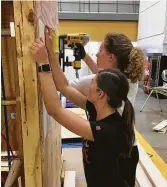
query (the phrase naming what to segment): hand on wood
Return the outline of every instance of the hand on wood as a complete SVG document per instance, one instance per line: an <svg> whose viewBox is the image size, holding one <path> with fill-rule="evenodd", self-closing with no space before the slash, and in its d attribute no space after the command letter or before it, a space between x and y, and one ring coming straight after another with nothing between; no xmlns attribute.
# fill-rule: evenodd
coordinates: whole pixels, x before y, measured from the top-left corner
<svg viewBox="0 0 167 187"><path fill-rule="evenodd" d="M49 55L52 55L56 53L59 53L59 34L57 30L55 29L49 28L47 25L45 28L45 33L46 47L48 51Z"/></svg>
<svg viewBox="0 0 167 187"><path fill-rule="evenodd" d="M49 63L48 58L48 54L44 43L43 38L39 38L41 39L36 39L36 40L32 45L30 48L31 53L34 59L38 64L39 65L45 64Z"/></svg>

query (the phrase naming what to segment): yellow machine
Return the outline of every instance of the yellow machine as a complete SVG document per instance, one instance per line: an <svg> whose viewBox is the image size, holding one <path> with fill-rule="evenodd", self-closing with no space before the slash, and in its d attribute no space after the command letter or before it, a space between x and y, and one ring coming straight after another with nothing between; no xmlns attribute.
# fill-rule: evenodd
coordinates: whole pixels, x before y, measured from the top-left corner
<svg viewBox="0 0 167 187"><path fill-rule="evenodd" d="M59 56L60 63L62 66L64 72L65 70L65 66L73 66L76 72L76 78L79 78L79 75L78 70L81 69L81 58L82 60L80 46L78 44L86 45L89 41L89 36L85 33L75 33L77 34L72 34L60 35L59 37L59 41L60 57ZM75 58L76 59L72 62L70 62L69 63L68 58L67 56L65 61L65 49L67 49L68 48L73 50L73 55Z"/></svg>

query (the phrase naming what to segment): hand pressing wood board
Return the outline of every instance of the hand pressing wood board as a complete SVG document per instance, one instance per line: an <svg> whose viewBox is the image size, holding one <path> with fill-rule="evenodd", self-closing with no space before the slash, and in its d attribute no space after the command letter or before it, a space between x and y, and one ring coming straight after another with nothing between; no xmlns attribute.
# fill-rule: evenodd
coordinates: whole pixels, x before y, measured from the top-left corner
<svg viewBox="0 0 167 187"><path fill-rule="evenodd" d="M81 137L73 133L67 129L65 127L61 126L61 137L62 139L73 138L79 138ZM74 113L83 118L87 120L87 119L86 115L85 110L84 110L80 108L70 108L66 109Z"/></svg>

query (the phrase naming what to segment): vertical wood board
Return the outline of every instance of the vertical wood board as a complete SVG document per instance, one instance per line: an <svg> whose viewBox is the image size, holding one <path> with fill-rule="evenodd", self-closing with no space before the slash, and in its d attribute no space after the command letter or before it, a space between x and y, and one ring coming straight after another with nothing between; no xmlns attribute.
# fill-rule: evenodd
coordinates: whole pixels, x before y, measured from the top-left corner
<svg viewBox="0 0 167 187"><path fill-rule="evenodd" d="M16 35L17 53L18 69L19 81L21 110L22 126L23 145L24 159L25 184L26 187L42 187L42 174L40 140L40 135L39 114L38 97L37 76L36 65L31 56L29 51L30 45L34 42L35 38L35 30L36 24L35 26L36 21L34 19L34 1L14 1L14 11L15 25Z"/></svg>

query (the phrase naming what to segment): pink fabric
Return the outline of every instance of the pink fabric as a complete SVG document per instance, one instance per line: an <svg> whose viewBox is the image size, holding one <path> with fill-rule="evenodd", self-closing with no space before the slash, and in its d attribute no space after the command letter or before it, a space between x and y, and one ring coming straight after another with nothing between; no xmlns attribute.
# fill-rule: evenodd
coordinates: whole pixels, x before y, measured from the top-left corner
<svg viewBox="0 0 167 187"><path fill-rule="evenodd" d="M37 18L41 20L46 27L46 25L49 26L51 28L56 28L57 30L58 26L58 0L52 1L45 1L39 0L37 1L36 2L36 12Z"/></svg>

